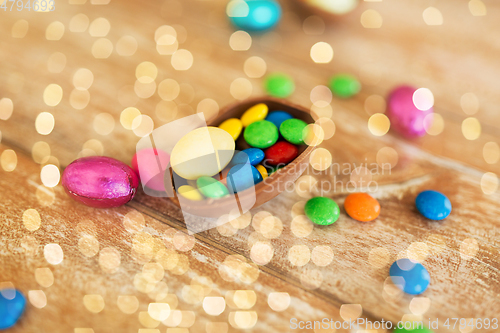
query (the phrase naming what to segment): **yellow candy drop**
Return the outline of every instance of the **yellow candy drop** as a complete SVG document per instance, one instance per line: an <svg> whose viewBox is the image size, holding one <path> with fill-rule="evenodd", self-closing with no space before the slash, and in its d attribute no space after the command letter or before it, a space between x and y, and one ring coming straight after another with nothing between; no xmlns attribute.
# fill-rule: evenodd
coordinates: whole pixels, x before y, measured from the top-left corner
<svg viewBox="0 0 500 333"><path fill-rule="evenodd" d="M268 107L266 104L260 103L250 108L242 115L241 120L242 123L244 127L246 127L253 123L257 121L264 120L266 117L268 113Z"/></svg>
<svg viewBox="0 0 500 333"><path fill-rule="evenodd" d="M236 118L231 118L226 120L219 125L219 127L229 133L233 138L236 141L241 133L243 126L241 120Z"/></svg>
<svg viewBox="0 0 500 333"><path fill-rule="evenodd" d="M199 191L195 188L189 185L184 185L178 188L178 193L183 197L190 200L195 201L199 201L203 200L203 197Z"/></svg>
<svg viewBox="0 0 500 333"><path fill-rule="evenodd" d="M268 173L266 168L265 167L261 165L257 165L256 168L259 172L261 175L264 181L268 176Z"/></svg>
<svg viewBox="0 0 500 333"><path fill-rule="evenodd" d="M185 179L192 180L204 176L210 177L217 174L228 165L233 156L235 147L235 142L230 134L224 130L216 127L203 127L193 130L185 135L177 142L172 151L170 161L172 168L176 174Z"/></svg>

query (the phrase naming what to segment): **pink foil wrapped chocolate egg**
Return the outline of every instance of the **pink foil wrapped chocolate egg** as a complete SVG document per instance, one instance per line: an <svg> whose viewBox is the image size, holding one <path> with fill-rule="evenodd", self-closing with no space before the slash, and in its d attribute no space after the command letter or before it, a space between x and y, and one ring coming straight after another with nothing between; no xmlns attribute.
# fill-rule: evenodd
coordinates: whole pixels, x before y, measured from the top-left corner
<svg viewBox="0 0 500 333"><path fill-rule="evenodd" d="M170 159L170 155L167 153L159 149L147 148L139 151L134 155L131 164L133 169L139 176L142 183L146 186L157 191L165 191L164 180L164 174L168 167Z"/></svg>
<svg viewBox="0 0 500 333"><path fill-rule="evenodd" d="M426 134L426 126L428 125L424 120L426 116L433 113L434 98L430 90L423 88L418 89L410 86L399 86L392 91L388 98L388 102L387 115L391 123L391 128L407 138L411 138L420 137Z"/></svg>
<svg viewBox="0 0 500 333"><path fill-rule="evenodd" d="M132 200L137 190L139 183L138 175L127 165L113 158L101 156L92 156L78 159L69 164L65 169L62 176L62 184L67 193L74 199L88 206L102 208L117 207L123 205Z"/></svg>

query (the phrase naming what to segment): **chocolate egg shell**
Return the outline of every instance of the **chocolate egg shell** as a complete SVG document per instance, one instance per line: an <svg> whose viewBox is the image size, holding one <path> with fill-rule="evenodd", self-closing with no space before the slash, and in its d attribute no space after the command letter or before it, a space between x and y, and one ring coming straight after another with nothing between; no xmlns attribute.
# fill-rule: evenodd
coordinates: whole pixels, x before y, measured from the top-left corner
<svg viewBox="0 0 500 333"><path fill-rule="evenodd" d="M307 168L309 164L309 157L315 146L302 145L298 147L299 155L291 162L280 171L269 174L265 181L260 182L254 186L254 190L250 189L239 192L237 196L228 196L214 200L190 201L186 200L182 204L182 210L196 216L211 217L220 217L221 212L230 212L235 206L235 202L242 206L256 208L272 199L282 192L286 190L285 185L291 182L294 183ZM237 102L233 104L221 109L217 118L212 119L208 124L210 126L217 126L224 121L231 118L238 118L246 111L253 106L262 103L266 104L270 110L280 110L289 113L292 117L300 119L308 123L314 123L314 119L310 116L310 110L283 100L269 97L259 97ZM241 134L236 143L239 149L245 149L250 148ZM175 205L181 207L180 199L171 198ZM261 169L265 167L261 165L257 167Z"/></svg>
<svg viewBox="0 0 500 333"><path fill-rule="evenodd" d="M113 158L101 156L93 156L77 159L65 168L62 178L62 184L67 193L74 199L88 206L102 208L117 207L123 205L132 200L137 190L139 183L138 175L127 165Z"/></svg>

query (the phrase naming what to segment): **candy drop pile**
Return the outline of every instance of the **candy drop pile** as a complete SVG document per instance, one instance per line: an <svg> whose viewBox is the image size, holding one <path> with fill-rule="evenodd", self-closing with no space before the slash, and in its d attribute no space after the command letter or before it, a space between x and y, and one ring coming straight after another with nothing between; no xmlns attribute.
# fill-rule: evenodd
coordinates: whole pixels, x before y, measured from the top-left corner
<svg viewBox="0 0 500 333"><path fill-rule="evenodd" d="M170 161L174 172L174 182L178 194L182 197L189 200L198 201L204 198L219 199L231 194L241 192L256 185L261 182L274 172L292 162L298 155L305 135L307 123L294 117L290 113L280 110L274 110L270 112L267 104L261 103L253 106L246 110L240 118L231 118L224 121L217 127L200 128L187 133L173 148ZM204 159L211 154L212 159Z"/></svg>

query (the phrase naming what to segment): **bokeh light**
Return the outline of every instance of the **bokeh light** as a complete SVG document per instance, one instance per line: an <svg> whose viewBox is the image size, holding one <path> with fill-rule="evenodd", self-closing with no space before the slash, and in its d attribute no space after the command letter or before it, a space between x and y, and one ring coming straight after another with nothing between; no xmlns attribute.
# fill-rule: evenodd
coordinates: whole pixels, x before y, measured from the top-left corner
<svg viewBox="0 0 500 333"><path fill-rule="evenodd" d="M25 210L22 216L23 223L26 229L33 231L38 230L41 224L41 219L40 215L36 209L34 209L30 208L30 209Z"/></svg>
<svg viewBox="0 0 500 333"><path fill-rule="evenodd" d="M385 114L377 113L371 116L368 121L368 128L371 133L376 136L382 136L386 134L389 130L390 126L390 120Z"/></svg>
<svg viewBox="0 0 500 333"><path fill-rule="evenodd" d="M46 30L45 36L47 40L52 41L56 41L60 40L63 36L65 31L65 27L64 24L58 21L53 21L55 22L50 23Z"/></svg>
<svg viewBox="0 0 500 333"><path fill-rule="evenodd" d="M331 166L332 162L332 157L331 152L324 148L317 148L311 153L309 162L311 166L315 169L319 171L323 171L327 169Z"/></svg>
<svg viewBox="0 0 500 333"><path fill-rule="evenodd" d="M460 102L462 110L468 115L473 115L479 111L479 101L477 97L474 93L469 92L461 96Z"/></svg>
<svg viewBox="0 0 500 333"><path fill-rule="evenodd" d="M485 161L489 164L493 164L497 163L500 159L500 149L499 145L495 142L487 142L483 147L483 157Z"/></svg>
<svg viewBox="0 0 500 333"><path fill-rule="evenodd" d="M233 97L238 100L243 100L247 98L252 94L253 88L252 84L248 79L244 78L237 78L231 83L230 88L230 92Z"/></svg>
<svg viewBox="0 0 500 333"><path fill-rule="evenodd" d="M105 38L101 38L96 40L92 46L91 51L92 55L97 59L104 59L109 58L112 53L113 49L113 45L111 41L109 39Z"/></svg>
<svg viewBox="0 0 500 333"><path fill-rule="evenodd" d="M101 18L97 18L93 21L92 22L89 27L89 34L93 37L103 37L107 36L111 28L110 23L106 18L100 17Z"/></svg>
<svg viewBox="0 0 500 333"><path fill-rule="evenodd" d="M88 16L82 13L81 13L72 17L69 24L69 29L70 31L75 33L84 32L86 31L89 25L89 20Z"/></svg>
<svg viewBox="0 0 500 333"><path fill-rule="evenodd" d="M0 119L3 120L8 120L11 116L13 112L14 108L14 105L12 100L8 98L1 98L0 101Z"/></svg>
<svg viewBox="0 0 500 333"><path fill-rule="evenodd" d="M12 38L23 38L25 37L27 33L29 28L29 24L28 21L22 19L17 21L16 21L12 27L11 34Z"/></svg>
<svg viewBox="0 0 500 333"><path fill-rule="evenodd" d="M52 286L54 282L54 277L52 272L50 268L38 268L36 269L35 270L35 279L39 285L45 288L48 288Z"/></svg>
<svg viewBox="0 0 500 333"><path fill-rule="evenodd" d="M475 257L479 249L478 241L472 238L468 238L461 242L460 247L460 252L461 258L465 260L469 260L474 257Z"/></svg>
<svg viewBox="0 0 500 333"><path fill-rule="evenodd" d="M267 65L265 61L265 60L260 57L256 56L252 56L246 60L244 64L244 68L243 68L246 75L251 78L259 78L265 75L265 74L267 70Z"/></svg>
<svg viewBox="0 0 500 333"><path fill-rule="evenodd" d="M428 134L434 136L438 135L442 133L444 129L444 119L440 114L436 113L431 113L427 115L426 115L424 119L424 128L427 133Z"/></svg>
<svg viewBox="0 0 500 333"><path fill-rule="evenodd" d="M434 97L432 93L429 89L425 88L419 88L414 92L412 97L413 103L417 109L421 110L422 111L426 111L430 109L434 106Z"/></svg>
<svg viewBox="0 0 500 333"><path fill-rule="evenodd" d="M46 105L51 106L57 106L60 102L62 100L63 94L63 90L59 85L55 84L50 84L44 89L43 99Z"/></svg>
<svg viewBox="0 0 500 333"><path fill-rule="evenodd" d="M270 308L274 311L279 312L285 311L290 305L291 301L291 299L290 295L286 292L273 292L269 294L268 299L268 304Z"/></svg>
<svg viewBox="0 0 500 333"><path fill-rule="evenodd" d="M252 44L252 37L246 32L241 30L235 32L231 35L229 40L229 44L232 50L237 51L244 51L249 50Z"/></svg>
<svg viewBox="0 0 500 333"><path fill-rule="evenodd" d="M309 262L311 257L311 253L309 249L306 245L294 245L289 249L288 254L288 259L293 266L298 266L300 267L305 265Z"/></svg>
<svg viewBox="0 0 500 333"><path fill-rule="evenodd" d="M484 16L487 14L487 10L486 6L483 1L479 0L470 0L469 3L469 9L472 15L475 16Z"/></svg>
<svg viewBox="0 0 500 333"><path fill-rule="evenodd" d="M360 20L361 24L364 28L373 29L381 28L381 27L383 23L383 19L379 12L373 9L368 9L362 13Z"/></svg>
<svg viewBox="0 0 500 333"><path fill-rule="evenodd" d="M465 119L462 123L461 130L462 128L462 133L467 140L475 140L479 138L481 134L481 125L478 119L473 117L470 117Z"/></svg>
<svg viewBox="0 0 500 333"><path fill-rule="evenodd" d="M334 54L333 47L332 49L331 45L325 42L318 42L311 47L310 54L311 59L316 63L325 64L325 63L329 63L332 61Z"/></svg>
<svg viewBox="0 0 500 333"><path fill-rule="evenodd" d="M6 149L1 153L0 158L0 164L3 170L7 172L11 172L15 170L18 162L17 155L14 150L8 149Z"/></svg>
<svg viewBox="0 0 500 333"><path fill-rule="evenodd" d="M486 172L481 178L481 183L480 181L481 188L484 194L489 195L493 194L498 191L499 185L499 181L498 176L494 173L490 172Z"/></svg>
<svg viewBox="0 0 500 333"><path fill-rule="evenodd" d="M63 260L64 256L63 251L59 244L51 243L53 244L49 244L45 245L44 250L44 256L46 260L49 264L56 265L60 264Z"/></svg>
<svg viewBox="0 0 500 333"><path fill-rule="evenodd" d="M442 25L443 23L443 18L442 14L440 10L434 7L427 7L423 12L423 19L426 24L431 26Z"/></svg>

